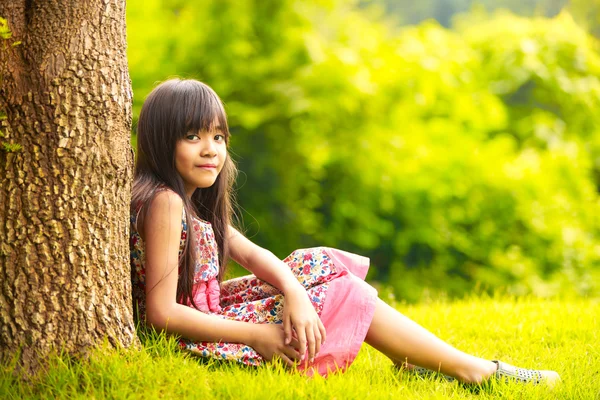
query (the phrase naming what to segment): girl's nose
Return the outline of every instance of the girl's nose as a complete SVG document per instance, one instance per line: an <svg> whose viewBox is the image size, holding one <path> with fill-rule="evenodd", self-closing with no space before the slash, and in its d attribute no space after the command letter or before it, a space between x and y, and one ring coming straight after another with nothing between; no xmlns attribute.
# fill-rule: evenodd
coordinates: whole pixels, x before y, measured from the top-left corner
<svg viewBox="0 0 600 400"><path fill-rule="evenodd" d="M206 145L202 147L201 154L204 157L212 157L216 156L216 151L215 144L208 140Z"/></svg>

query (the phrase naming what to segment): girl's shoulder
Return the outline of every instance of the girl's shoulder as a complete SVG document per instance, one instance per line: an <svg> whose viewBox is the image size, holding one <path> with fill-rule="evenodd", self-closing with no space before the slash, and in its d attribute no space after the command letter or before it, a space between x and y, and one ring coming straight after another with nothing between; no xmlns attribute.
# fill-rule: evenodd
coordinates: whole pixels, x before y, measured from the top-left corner
<svg viewBox="0 0 600 400"><path fill-rule="evenodd" d="M172 201L183 204L183 201L179 195L174 191L170 188L164 185L160 185L154 189L149 195L145 196L141 196L141 198L134 202L132 202L132 209L135 213L139 213L140 210L144 208L148 209L154 203L157 198L159 198L159 205L163 201L167 200Z"/></svg>
<svg viewBox="0 0 600 400"><path fill-rule="evenodd" d="M153 214L158 213L162 214L168 211L169 215L173 212L180 217L184 211L184 206L183 199L175 192L167 188L160 188L156 193L150 201L148 213Z"/></svg>
<svg viewBox="0 0 600 400"><path fill-rule="evenodd" d="M135 215L131 215L131 224L134 230L142 235L148 229L152 230L163 229L174 224L182 224L182 221L185 221L185 212L183 199L175 192L167 188L163 189L156 191L152 197L146 200L144 210L142 210L142 206L135 210Z"/></svg>

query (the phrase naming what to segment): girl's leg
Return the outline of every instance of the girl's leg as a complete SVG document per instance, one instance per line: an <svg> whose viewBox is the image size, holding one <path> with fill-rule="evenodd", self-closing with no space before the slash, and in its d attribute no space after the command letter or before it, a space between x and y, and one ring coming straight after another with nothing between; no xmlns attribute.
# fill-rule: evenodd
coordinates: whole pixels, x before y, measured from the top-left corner
<svg viewBox="0 0 600 400"><path fill-rule="evenodd" d="M498 367L495 363L468 354L458 350L440 339L378 298L374 317L366 337L366 342L389 357L397 364L410 363L455 377L463 382L472 383L481 382L492 375Z"/></svg>

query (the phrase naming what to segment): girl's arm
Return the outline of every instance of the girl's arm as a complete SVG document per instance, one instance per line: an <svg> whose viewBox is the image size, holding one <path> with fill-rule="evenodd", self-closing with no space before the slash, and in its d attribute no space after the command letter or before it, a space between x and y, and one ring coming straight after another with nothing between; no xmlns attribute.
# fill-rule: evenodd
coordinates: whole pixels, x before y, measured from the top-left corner
<svg viewBox="0 0 600 400"><path fill-rule="evenodd" d="M296 331L298 342L298 350L303 358L308 344L308 356L311 362L320 349L321 344L325 339L326 333L323 325L310 301L304 288L295 277L288 266L280 260L271 252L253 243L236 230L230 226L229 237L229 242L232 258L251 272L260 279L265 281L280 289L284 294L285 300L283 321L286 343L290 343L292 339L292 328Z"/></svg>
<svg viewBox="0 0 600 400"><path fill-rule="evenodd" d="M145 247L146 285L146 314L147 322L159 330L164 330L182 335L189 338L205 341L226 341L247 343L252 335L252 327L246 324L234 321L228 321L217 317L202 313L189 307L177 303L176 298L178 275L178 256L181 233L183 201L178 195L169 191L162 191L156 195L151 204L142 231Z"/></svg>
<svg viewBox="0 0 600 400"><path fill-rule="evenodd" d="M182 225L183 200L176 194L169 191L163 191L156 195L151 204L141 232L145 245L146 287L146 314L147 322L156 329L178 334L196 341L243 343L253 347L269 361L276 354L290 365L300 356L293 347L284 342L284 334L280 326L265 324L255 324L223 319L217 316L206 314L187 306L177 303L176 298L178 274L178 256Z"/></svg>
<svg viewBox="0 0 600 400"><path fill-rule="evenodd" d="M305 291L303 287L293 274L289 267L278 258L271 252L253 243L234 228L229 226L229 245L232 258L249 271L259 278L269 283L279 289L285 294L295 291Z"/></svg>

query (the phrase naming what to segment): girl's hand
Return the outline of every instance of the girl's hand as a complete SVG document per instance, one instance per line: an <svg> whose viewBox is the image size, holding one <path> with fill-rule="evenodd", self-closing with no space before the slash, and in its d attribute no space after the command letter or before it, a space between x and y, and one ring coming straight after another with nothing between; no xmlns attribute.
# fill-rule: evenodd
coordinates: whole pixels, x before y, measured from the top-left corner
<svg viewBox="0 0 600 400"><path fill-rule="evenodd" d="M283 325L286 344L293 344L294 340L297 341L298 346L296 348L301 356L301 360L304 360L304 356L308 345L308 358L311 363L320 350L321 345L326 336L326 330L313 306L309 299L307 294L303 287L299 286L299 288L286 292L284 296L285 300L283 312ZM295 333L296 339L292 335L292 329Z"/></svg>
<svg viewBox="0 0 600 400"><path fill-rule="evenodd" d="M288 344L286 344L284 331L282 326L278 324L256 324L253 338L249 345L255 349L260 355L268 361L272 361L274 357L279 357L290 367L294 366L296 361L300 360L300 355L296 349L299 346L297 340L293 340Z"/></svg>

